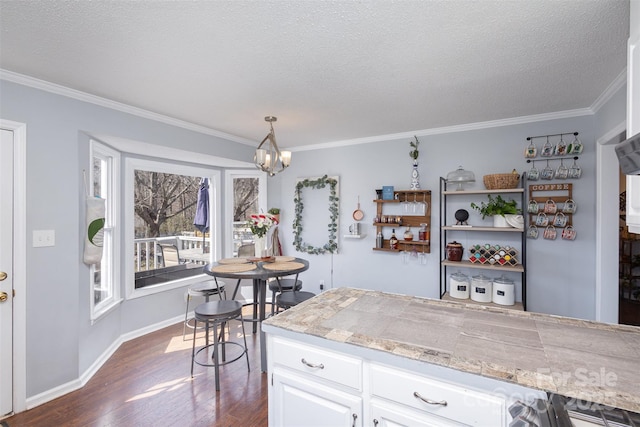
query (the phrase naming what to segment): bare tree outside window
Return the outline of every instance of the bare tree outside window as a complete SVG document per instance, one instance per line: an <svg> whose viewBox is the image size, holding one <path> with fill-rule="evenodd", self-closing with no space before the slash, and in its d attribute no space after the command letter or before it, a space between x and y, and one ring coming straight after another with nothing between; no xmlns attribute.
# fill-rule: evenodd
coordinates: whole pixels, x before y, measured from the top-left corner
<svg viewBox="0 0 640 427"><path fill-rule="evenodd" d="M195 213L200 178L166 173L135 170L135 201L136 229L136 238L143 237L154 237L174 235L194 231L193 221Z"/></svg>
<svg viewBox="0 0 640 427"><path fill-rule="evenodd" d="M234 198L233 222L248 221L250 214L259 213L258 208L258 190L259 178L236 178L233 180Z"/></svg>

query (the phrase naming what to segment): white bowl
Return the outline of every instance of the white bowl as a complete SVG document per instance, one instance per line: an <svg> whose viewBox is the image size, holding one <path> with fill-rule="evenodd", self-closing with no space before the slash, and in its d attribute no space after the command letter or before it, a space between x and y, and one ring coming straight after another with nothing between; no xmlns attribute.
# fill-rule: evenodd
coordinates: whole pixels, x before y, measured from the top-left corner
<svg viewBox="0 0 640 427"><path fill-rule="evenodd" d="M506 220L506 221L510 226L515 228L522 229L524 228L524 218L522 215L506 214L504 216Z"/></svg>

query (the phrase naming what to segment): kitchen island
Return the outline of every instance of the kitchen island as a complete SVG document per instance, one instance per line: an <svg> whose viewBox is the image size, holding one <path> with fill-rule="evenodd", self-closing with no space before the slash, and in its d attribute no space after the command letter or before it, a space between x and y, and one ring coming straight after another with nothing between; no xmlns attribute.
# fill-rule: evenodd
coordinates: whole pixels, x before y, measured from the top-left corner
<svg viewBox="0 0 640 427"><path fill-rule="evenodd" d="M520 399L528 393L549 392L640 413L640 375L638 369L640 358L640 328L621 325L613 325L556 316L349 288L335 288L265 321L262 326L271 341L269 351L271 374L280 369L285 378L281 391L287 393L287 357L293 364L301 362L297 358L306 344L320 356L337 355L345 360L343 373L334 378L326 378L328 369L317 367L311 359L301 368L320 377L321 384L328 385L335 381L337 391L358 397L365 413L354 413L349 416L367 419L380 412L375 408L386 405L390 398L380 399L381 405L369 405L366 401L377 399L377 393L387 394L385 387L394 388L392 379L384 369L400 368L399 383L411 381L412 373L445 380L444 386L453 384L452 393L471 393L472 399L465 395L465 401L475 406L481 401L506 420L504 409L513 399ZM446 412L447 402L439 398L427 404ZM500 406L492 399L501 394L506 397ZM377 384L376 378L386 379L388 386ZM270 390L270 405L279 405L276 395L273 401ZM430 425L448 425L441 420ZM487 402L482 395L483 390L487 391Z"/></svg>

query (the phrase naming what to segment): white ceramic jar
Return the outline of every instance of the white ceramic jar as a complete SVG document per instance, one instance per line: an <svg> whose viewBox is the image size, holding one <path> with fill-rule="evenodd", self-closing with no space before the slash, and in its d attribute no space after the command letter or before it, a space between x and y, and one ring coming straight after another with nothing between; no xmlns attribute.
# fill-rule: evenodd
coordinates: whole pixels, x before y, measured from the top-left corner
<svg viewBox="0 0 640 427"><path fill-rule="evenodd" d="M472 277L471 283L470 296L473 301L480 302L492 302L492 280L484 275L480 274Z"/></svg>
<svg viewBox="0 0 640 427"><path fill-rule="evenodd" d="M513 281L502 275L501 277L494 279L493 283L492 300L494 303L502 305L515 305L515 285Z"/></svg>
<svg viewBox="0 0 640 427"><path fill-rule="evenodd" d="M459 299L468 299L470 295L470 290L469 277L461 272L456 272L450 276L449 289L449 293L451 297Z"/></svg>

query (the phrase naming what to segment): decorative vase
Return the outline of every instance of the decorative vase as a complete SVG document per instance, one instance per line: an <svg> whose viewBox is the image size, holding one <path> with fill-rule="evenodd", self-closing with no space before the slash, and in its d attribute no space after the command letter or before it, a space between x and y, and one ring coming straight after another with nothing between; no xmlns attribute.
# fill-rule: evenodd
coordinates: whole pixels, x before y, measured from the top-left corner
<svg viewBox="0 0 640 427"><path fill-rule="evenodd" d="M507 223L505 216L501 215L494 215L493 218L493 225L494 227L507 228L511 226Z"/></svg>
<svg viewBox="0 0 640 427"><path fill-rule="evenodd" d="M266 236L261 237L255 236L254 237L254 253L255 257L260 258L265 257L266 255Z"/></svg>
<svg viewBox="0 0 640 427"><path fill-rule="evenodd" d="M414 159L413 163L413 167L411 177L412 175L412 182L411 180L410 190L419 190L420 188L419 178L418 165L418 161Z"/></svg>

